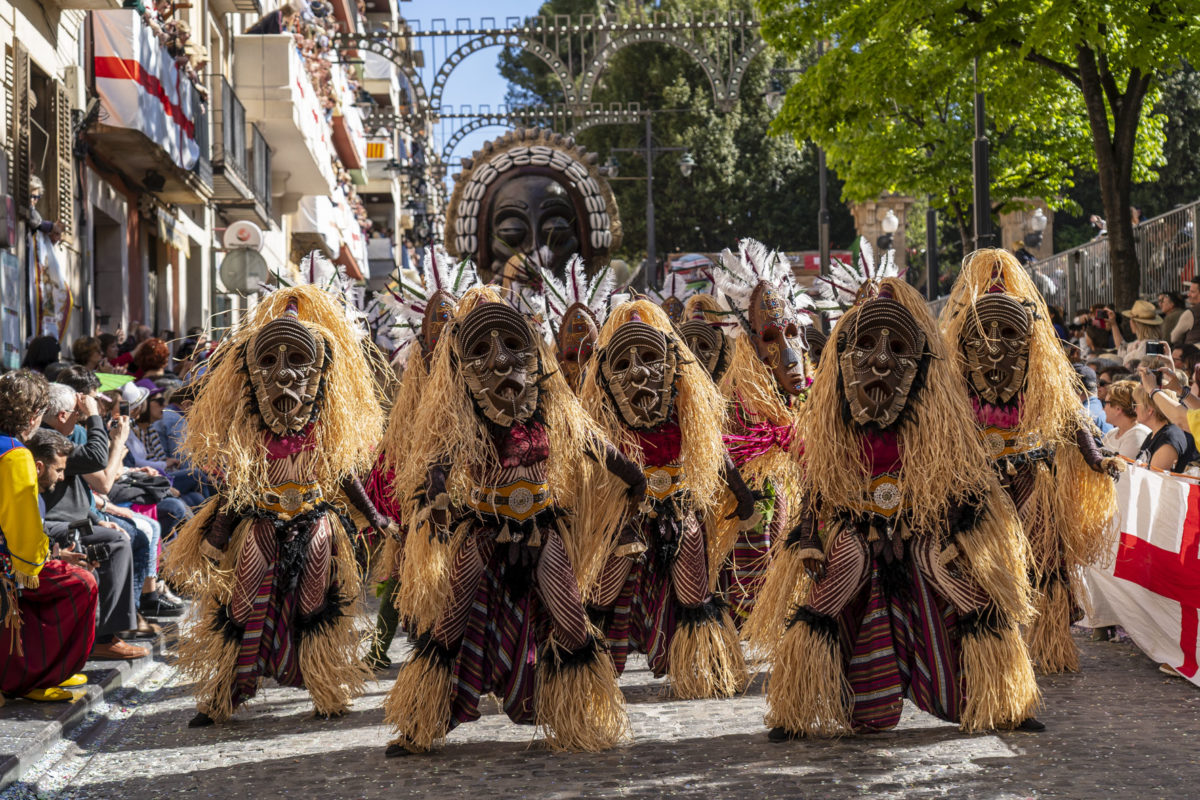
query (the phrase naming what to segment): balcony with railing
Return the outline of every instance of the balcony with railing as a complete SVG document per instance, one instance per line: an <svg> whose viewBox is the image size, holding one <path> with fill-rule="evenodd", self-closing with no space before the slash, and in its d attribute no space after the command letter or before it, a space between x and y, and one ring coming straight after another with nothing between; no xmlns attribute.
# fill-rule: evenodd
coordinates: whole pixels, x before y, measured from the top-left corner
<svg viewBox="0 0 1200 800"><path fill-rule="evenodd" d="M269 152L261 133L247 122L245 108L231 85L223 76L218 78L213 92L214 142L212 162L213 166L214 201L226 221L249 220L264 226L269 226L270 191ZM256 148L261 148L262 152L255 155ZM268 164L266 171L261 168L263 164ZM258 139L248 141L248 135Z"/></svg>
<svg viewBox="0 0 1200 800"><path fill-rule="evenodd" d="M1197 236L1197 227L1200 222L1200 200L1145 221L1134 228L1134 237L1141 273L1140 294L1153 295L1165 291L1179 291L1184 283L1196 275L1196 266L1200 259L1200 240ZM1113 300L1113 280L1108 238L1100 237L1092 241L1035 262L1027 267L1048 304L1061 306L1069 315L1080 309L1086 310L1095 304L1110 304Z"/></svg>
<svg viewBox="0 0 1200 800"><path fill-rule="evenodd" d="M119 171L164 202L184 204L204 204L212 196L212 172L209 148L208 113L197 87L181 73L175 61L133 9L93 11L86 26L89 78L101 102L99 118L85 132L90 151L96 162Z"/></svg>
<svg viewBox="0 0 1200 800"><path fill-rule="evenodd" d="M250 35L233 36L234 63L232 72L237 93L245 107L247 120L258 127L272 151L272 183L276 195L328 195L334 185L332 133L319 99L291 35Z"/></svg>

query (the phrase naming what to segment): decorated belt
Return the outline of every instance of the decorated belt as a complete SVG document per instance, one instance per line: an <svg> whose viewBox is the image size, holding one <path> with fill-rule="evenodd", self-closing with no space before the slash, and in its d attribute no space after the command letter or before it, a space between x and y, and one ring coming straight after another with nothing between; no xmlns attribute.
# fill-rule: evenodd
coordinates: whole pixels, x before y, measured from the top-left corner
<svg viewBox="0 0 1200 800"><path fill-rule="evenodd" d="M523 522L551 505L551 494L546 483L534 483L523 479L500 487L472 487L466 504L478 512L499 516Z"/></svg>
<svg viewBox="0 0 1200 800"><path fill-rule="evenodd" d="M981 429L980 434L989 458L993 460L997 460L1027 453L1042 447L1042 441L1035 435L1021 435L1011 429L1006 429L993 426L989 426Z"/></svg>
<svg viewBox="0 0 1200 800"><path fill-rule="evenodd" d="M886 517L891 517L897 514L900 509L901 495L897 476L890 474L884 474L873 479L869 487L866 497L854 504L855 510L861 513L870 513Z"/></svg>
<svg viewBox="0 0 1200 800"><path fill-rule="evenodd" d="M259 509L269 511L285 518L290 518L314 510L323 497L322 488L317 484L301 484L293 482L286 482L271 487L263 493L256 505Z"/></svg>
<svg viewBox="0 0 1200 800"><path fill-rule="evenodd" d="M655 467L645 467L644 472L646 483L646 494L660 501L664 500L685 488L685 474L681 465L675 464L670 464L665 466Z"/></svg>

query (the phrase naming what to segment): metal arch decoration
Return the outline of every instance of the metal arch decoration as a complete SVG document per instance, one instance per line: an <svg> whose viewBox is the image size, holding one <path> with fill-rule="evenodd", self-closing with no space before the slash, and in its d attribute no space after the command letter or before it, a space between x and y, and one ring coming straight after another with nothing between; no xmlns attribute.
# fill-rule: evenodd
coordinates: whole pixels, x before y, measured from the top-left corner
<svg viewBox="0 0 1200 800"><path fill-rule="evenodd" d="M566 103L575 103L579 101L573 78L569 69L556 53L544 44L518 32L497 30L473 38L462 44L447 56L441 65L433 81L429 99L430 107L435 113L440 107L445 86L451 74L466 57L488 47L500 46L520 48L538 57L552 70L562 85Z"/></svg>
<svg viewBox="0 0 1200 800"><path fill-rule="evenodd" d="M546 120L535 117L523 117L519 119L511 114L492 114L480 116L470 120L464 125L456 130L444 144L441 153L441 161L445 164L449 163L455 149L464 138L475 131L489 127L502 127L508 129L519 123L526 124L537 124Z"/></svg>
<svg viewBox="0 0 1200 800"><path fill-rule="evenodd" d="M414 94L414 108L420 112L430 108L429 96L419 76L409 60L404 58L401 52L396 50L387 38L376 38L362 34L338 34L335 38L336 48L340 54L353 50L365 50L388 60L394 64L405 77Z"/></svg>
<svg viewBox="0 0 1200 800"><path fill-rule="evenodd" d="M727 92L726 85L720 74L721 70L716 61L703 45L694 40L671 31L655 27L627 31L611 39L594 56L582 73L581 102L590 102L604 68L614 53L630 45L644 43L669 44L682 50L690 56L705 73L710 83L717 106L721 111L730 111L733 106L733 99Z"/></svg>
<svg viewBox="0 0 1200 800"><path fill-rule="evenodd" d="M486 127L544 127L572 134L602 125L613 124L633 124L639 122L643 115L640 102L603 104L594 103L589 106L559 104L508 109L502 106L496 113L454 113L443 110L438 119L465 119L469 121L456 130L444 144L441 153L443 162L449 163L455 149L468 134Z"/></svg>
<svg viewBox="0 0 1200 800"><path fill-rule="evenodd" d="M745 48L731 69L726 87L726 95L729 99L731 105L740 94L742 82L751 62L760 54L765 52L767 48L766 42L760 38L755 38L750 46Z"/></svg>

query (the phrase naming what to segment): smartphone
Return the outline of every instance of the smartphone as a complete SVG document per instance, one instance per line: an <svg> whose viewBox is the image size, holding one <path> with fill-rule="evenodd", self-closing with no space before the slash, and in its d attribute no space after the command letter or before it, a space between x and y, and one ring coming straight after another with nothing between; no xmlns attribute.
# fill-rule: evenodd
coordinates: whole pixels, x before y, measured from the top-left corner
<svg viewBox="0 0 1200 800"><path fill-rule="evenodd" d="M119 411L120 415L124 416L128 416L129 414L130 407L128 402L122 401L119 405Z"/></svg>
<svg viewBox="0 0 1200 800"><path fill-rule="evenodd" d="M1167 343L1163 341L1148 341L1145 348L1145 354L1149 356L1161 356L1165 357L1169 356L1169 352Z"/></svg>

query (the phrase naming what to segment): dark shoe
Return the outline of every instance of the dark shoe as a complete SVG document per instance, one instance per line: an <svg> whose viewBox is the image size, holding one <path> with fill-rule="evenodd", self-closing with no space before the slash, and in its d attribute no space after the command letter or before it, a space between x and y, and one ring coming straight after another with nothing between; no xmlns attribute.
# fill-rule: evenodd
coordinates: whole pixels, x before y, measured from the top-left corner
<svg viewBox="0 0 1200 800"><path fill-rule="evenodd" d="M214 720L206 714L202 712L198 712L188 723L188 728L197 728L210 726L214 724Z"/></svg>
<svg viewBox="0 0 1200 800"><path fill-rule="evenodd" d="M385 751L385 757L392 758L406 756L415 754L415 752L407 748L400 742L389 744Z"/></svg>
<svg viewBox="0 0 1200 800"><path fill-rule="evenodd" d="M1045 730L1046 726L1035 718L1029 717L1022 721L1015 729L1016 730L1028 732L1041 732Z"/></svg>
<svg viewBox="0 0 1200 800"><path fill-rule="evenodd" d="M1115 635L1115 626L1101 626L1093 629L1091 641L1096 642L1102 642L1111 640Z"/></svg>
<svg viewBox="0 0 1200 800"><path fill-rule="evenodd" d="M779 743L792 740L798 738L798 735L781 726L770 729L768 736L768 740L774 743Z"/></svg>
<svg viewBox="0 0 1200 800"><path fill-rule="evenodd" d="M342 709L342 711L327 713L316 711L315 710L313 716L315 719L326 720L326 721L340 718L345 715L346 711Z"/></svg>
<svg viewBox="0 0 1200 800"><path fill-rule="evenodd" d="M131 645L114 636L110 642L95 644L90 658L110 660L133 660L149 656L150 652L147 648Z"/></svg>
<svg viewBox="0 0 1200 800"><path fill-rule="evenodd" d="M140 612L147 617L161 618L182 616L184 609L182 603L174 603L156 592L141 594L141 601L139 607Z"/></svg>

